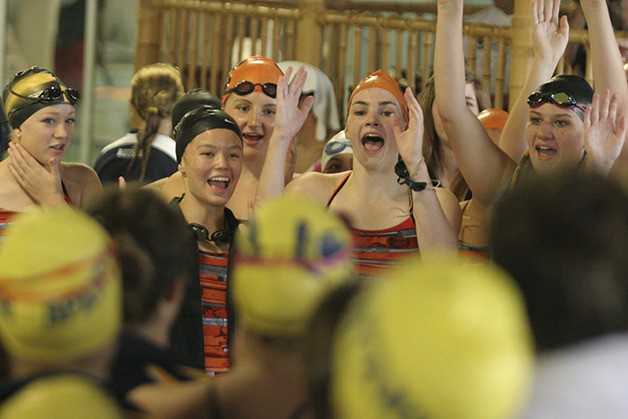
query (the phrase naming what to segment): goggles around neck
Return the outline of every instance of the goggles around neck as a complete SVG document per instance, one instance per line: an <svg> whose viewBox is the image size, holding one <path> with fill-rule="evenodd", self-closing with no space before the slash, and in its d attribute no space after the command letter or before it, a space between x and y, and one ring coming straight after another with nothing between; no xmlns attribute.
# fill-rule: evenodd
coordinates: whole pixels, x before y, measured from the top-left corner
<svg viewBox="0 0 628 419"><path fill-rule="evenodd" d="M277 90L277 83L255 83L248 81L244 80L237 83L233 88L225 90L224 95L234 93L240 96L243 96L252 93L255 89L256 86L260 86L264 94L272 98L276 98Z"/></svg>
<svg viewBox="0 0 628 419"><path fill-rule="evenodd" d="M578 104L571 96L566 93L562 92L554 93L544 93L537 91L534 92L528 97L527 102L530 107L536 107L540 106L545 103L551 103L556 105L560 107L569 108L576 108L583 112L585 111L585 107Z"/></svg>

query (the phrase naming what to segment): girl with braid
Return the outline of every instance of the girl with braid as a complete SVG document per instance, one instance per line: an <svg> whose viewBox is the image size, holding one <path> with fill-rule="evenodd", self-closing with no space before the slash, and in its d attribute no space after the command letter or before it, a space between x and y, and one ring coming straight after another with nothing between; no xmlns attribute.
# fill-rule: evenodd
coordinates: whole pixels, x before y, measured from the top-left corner
<svg viewBox="0 0 628 419"><path fill-rule="evenodd" d="M138 123L139 129L134 130L103 148L94 166L102 182L117 182L121 175L127 182L132 181L147 183L169 176L177 170L177 166L174 141L171 137L172 129L171 115L175 101L185 93L180 73L177 68L165 63L154 63L143 67L132 77L131 113L139 119Z"/></svg>

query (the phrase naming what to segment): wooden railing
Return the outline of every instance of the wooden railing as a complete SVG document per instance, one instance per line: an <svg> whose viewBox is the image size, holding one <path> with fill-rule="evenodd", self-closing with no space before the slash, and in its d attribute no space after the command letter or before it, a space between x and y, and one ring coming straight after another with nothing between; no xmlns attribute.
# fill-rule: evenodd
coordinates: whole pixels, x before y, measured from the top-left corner
<svg viewBox="0 0 628 419"><path fill-rule="evenodd" d="M245 2L229 2L206 0L140 0L138 40L135 67L162 60L176 65L183 70L186 88L201 87L220 94L229 69L243 58L256 54L271 57L277 61L288 60L304 61L319 67L330 77L336 90L339 109L343 109L352 87L368 72L380 68L405 81L419 91L423 82L429 78L432 64L435 23L433 16L425 16L434 12L435 4L397 6L396 12L379 4L378 10L365 10L366 5L357 3L349 10L327 6L324 0ZM523 85L526 71L525 60L532 56L530 41L517 38L527 36L530 25L516 17L512 28L477 24L463 26L467 41L467 67L477 68L477 40L482 39L484 45L497 45L497 48L483 48L491 53L483 55L479 73L492 87L495 107L508 108L505 93ZM570 42L587 45L587 31L571 29ZM561 61L557 72L571 72L569 65ZM519 60L511 68L509 80L505 72L509 60ZM585 76L591 80L590 69ZM513 43L517 46L511 55Z"/></svg>

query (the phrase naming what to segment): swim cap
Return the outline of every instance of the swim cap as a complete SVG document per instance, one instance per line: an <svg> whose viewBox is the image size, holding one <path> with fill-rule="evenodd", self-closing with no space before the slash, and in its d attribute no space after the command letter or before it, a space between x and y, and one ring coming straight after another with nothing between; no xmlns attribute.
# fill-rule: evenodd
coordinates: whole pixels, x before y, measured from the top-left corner
<svg viewBox="0 0 628 419"><path fill-rule="evenodd" d="M321 297L332 288L346 281L353 271L351 232L343 221L319 204L304 197L281 197L263 202L260 207L256 207L254 218L246 228L236 233L236 253L230 278L234 292L234 299L239 321L245 327L261 336L282 337L294 337L304 334L310 316Z"/></svg>
<svg viewBox="0 0 628 419"><path fill-rule="evenodd" d="M321 162L321 170L324 170L326 165L330 158L336 155L346 153L353 154L353 151L350 140L347 139L344 130L341 130L330 139L324 148L322 155Z"/></svg>
<svg viewBox="0 0 628 419"><path fill-rule="evenodd" d="M593 90L587 81L581 77L576 75L568 75L564 74L556 76L544 83L531 95L529 99L535 94L539 94L545 97L552 94L564 93L571 98L581 107L586 108L591 104L593 96ZM568 107L573 110L579 117L582 121L584 118L584 111L575 106ZM541 103L548 102L546 100Z"/></svg>
<svg viewBox="0 0 628 419"><path fill-rule="evenodd" d="M279 77L284 74L273 59L261 56L251 56L232 68L228 75L227 81L225 85L222 100L223 107L227 98L231 94L227 92L234 88L241 82L246 81L255 84L254 91L263 92L262 85L268 83L275 84L275 90Z"/></svg>
<svg viewBox="0 0 628 419"><path fill-rule="evenodd" d="M485 109L478 114L478 118L485 129L494 129L503 130L508 117L508 112L501 109L489 108L490 109Z"/></svg>
<svg viewBox="0 0 628 419"><path fill-rule="evenodd" d="M204 132L216 129L228 129L236 133L242 142L242 135L240 129L234 119L224 111L220 109L216 109L210 106L205 105L197 107L186 113L174 129L174 135L176 143L176 152L177 162L180 163L186 147L195 137Z"/></svg>
<svg viewBox="0 0 628 419"><path fill-rule="evenodd" d="M532 341L521 296L513 282L504 272L493 266L479 264L462 266L456 259L436 257L428 262L413 258L368 287L351 302L336 329L332 352L332 370L330 398L335 418L398 418L419 417L432 418L483 419L515 417L525 398L533 363Z"/></svg>
<svg viewBox="0 0 628 419"><path fill-rule="evenodd" d="M407 122L409 117L409 113L404 94L399 84L390 76L381 70L377 70L364 78L360 82L354 89L349 100L349 107L351 106L353 99L357 93L365 89L372 88L380 88L388 91L397 99L405 121Z"/></svg>
<svg viewBox="0 0 628 419"><path fill-rule="evenodd" d="M6 350L16 357L38 361L64 361L93 353L115 337L120 328L122 311L120 273L109 237L104 229L94 220L82 213L65 206L18 214L13 225L8 229L0 249L0 337Z"/></svg>
<svg viewBox="0 0 628 419"><path fill-rule="evenodd" d="M176 127L185 114L195 108L204 105L217 109L221 109L221 102L219 98L207 90L198 88L189 91L177 99L172 111L172 126Z"/></svg>
<svg viewBox="0 0 628 419"><path fill-rule="evenodd" d="M277 64L284 72L290 65L296 71L302 64L307 72L307 77L302 90L303 94L309 94L313 95L315 100L312 108L312 112L316 120L315 137L320 142L327 140L328 131L332 132L337 131L341 128L338 112L336 98L332 83L328 76L318 68L307 63L296 61L284 61Z"/></svg>
<svg viewBox="0 0 628 419"><path fill-rule="evenodd" d="M108 419L123 418L122 413L113 400L92 380L87 377L67 374L69 375L53 375L36 379L7 399L0 406L0 419L18 419L79 418Z"/></svg>
<svg viewBox="0 0 628 419"><path fill-rule="evenodd" d="M80 97L79 92L74 89L67 87L52 71L39 67L32 67L28 69L18 72L3 90L3 102L8 121L12 128L19 128L23 122L36 112L41 109L48 106L60 104L69 104L74 106Z"/></svg>

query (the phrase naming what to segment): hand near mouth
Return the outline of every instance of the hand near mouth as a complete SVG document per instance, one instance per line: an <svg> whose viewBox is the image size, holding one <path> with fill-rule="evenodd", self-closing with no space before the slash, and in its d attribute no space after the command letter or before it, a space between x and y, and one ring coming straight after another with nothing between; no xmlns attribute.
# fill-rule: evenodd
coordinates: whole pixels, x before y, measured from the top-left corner
<svg viewBox="0 0 628 419"><path fill-rule="evenodd" d="M395 138L400 155L406 164L410 173L413 173L415 168L420 164L423 159L422 149L424 125L423 124L423 112L418 102L410 88L406 88L404 94L409 112L409 120L406 128L402 130L401 122L397 116L394 117L394 130Z"/></svg>
<svg viewBox="0 0 628 419"><path fill-rule="evenodd" d="M65 204L65 200L61 183L61 176L59 170L60 158L50 158L47 165L40 164L24 147L17 143L10 143L8 152L10 160L8 165L11 172L15 179L28 195L36 202L42 205Z"/></svg>

